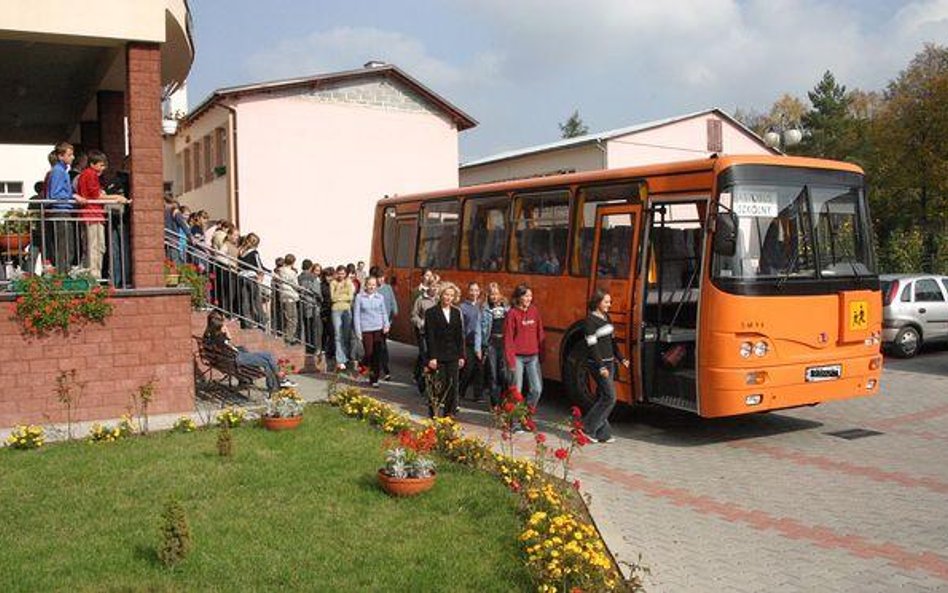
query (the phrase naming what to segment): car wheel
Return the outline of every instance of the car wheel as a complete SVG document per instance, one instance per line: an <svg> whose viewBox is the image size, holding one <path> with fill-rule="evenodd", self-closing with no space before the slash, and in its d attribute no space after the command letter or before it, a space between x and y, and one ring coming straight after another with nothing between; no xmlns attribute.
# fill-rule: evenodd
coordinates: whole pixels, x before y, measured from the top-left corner
<svg viewBox="0 0 948 593"><path fill-rule="evenodd" d="M899 331L893 343L893 349L896 354L903 358L910 358L916 355L921 345L921 337L917 329L911 326L906 326Z"/></svg>
<svg viewBox="0 0 948 593"><path fill-rule="evenodd" d="M565 362L564 375L564 380L571 400L585 412L590 408L596 398L595 391L595 382L589 371L586 362L588 354L587 346L581 340L574 343L568 351Z"/></svg>

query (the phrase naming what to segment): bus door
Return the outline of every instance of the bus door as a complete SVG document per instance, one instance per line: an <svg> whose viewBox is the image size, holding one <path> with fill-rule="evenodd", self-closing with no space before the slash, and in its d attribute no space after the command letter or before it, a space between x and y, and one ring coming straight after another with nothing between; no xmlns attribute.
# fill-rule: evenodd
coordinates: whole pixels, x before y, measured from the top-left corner
<svg viewBox="0 0 948 593"><path fill-rule="evenodd" d="M642 208L640 204L599 205L596 215L593 256L588 293L590 297L598 288L608 292L612 298L611 319L615 329L615 338L623 355L633 361L637 360L637 338L636 305L633 294L639 249L639 232ZM636 369L629 370L620 365L616 383L618 400L630 403L636 399L633 378Z"/></svg>
<svg viewBox="0 0 948 593"><path fill-rule="evenodd" d="M404 343L413 343L414 337L411 327L410 316L413 300L414 288L412 277L415 258L415 248L417 229L417 215L413 214L409 216L399 216L396 220L395 261L391 271L394 282L393 288L399 308L399 313L395 319L391 331L391 338Z"/></svg>

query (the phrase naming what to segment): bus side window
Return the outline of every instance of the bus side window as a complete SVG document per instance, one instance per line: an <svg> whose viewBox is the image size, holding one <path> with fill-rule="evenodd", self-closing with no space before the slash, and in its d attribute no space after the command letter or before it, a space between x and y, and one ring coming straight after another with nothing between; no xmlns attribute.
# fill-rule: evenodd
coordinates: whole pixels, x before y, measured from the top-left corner
<svg viewBox="0 0 948 593"><path fill-rule="evenodd" d="M566 257L566 252L569 229L569 192L564 190L532 194L522 194L516 197L514 230L509 260L509 270L515 272L552 275L561 275Z"/></svg>
<svg viewBox="0 0 948 593"><path fill-rule="evenodd" d="M507 214L510 200L505 196L495 196L487 198L473 198L465 201L460 267L463 269L489 271L502 271L507 235Z"/></svg>
<svg viewBox="0 0 948 593"><path fill-rule="evenodd" d="M457 201L432 202L423 206L419 220L421 227L417 249L416 266L420 268L430 268L441 269L454 268L458 245L459 205Z"/></svg>

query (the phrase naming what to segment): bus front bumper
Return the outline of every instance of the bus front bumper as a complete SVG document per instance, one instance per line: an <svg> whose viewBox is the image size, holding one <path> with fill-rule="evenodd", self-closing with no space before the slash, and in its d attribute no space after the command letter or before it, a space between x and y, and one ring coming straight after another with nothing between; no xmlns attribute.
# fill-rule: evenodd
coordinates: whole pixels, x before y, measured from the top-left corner
<svg viewBox="0 0 948 593"><path fill-rule="evenodd" d="M869 355L845 359L776 366L763 366L752 368L706 368L701 376L704 380L700 386L700 415L704 417L723 417L811 405L824 402L878 394L882 367L882 356L877 352ZM839 373L838 378L833 377L838 367Z"/></svg>

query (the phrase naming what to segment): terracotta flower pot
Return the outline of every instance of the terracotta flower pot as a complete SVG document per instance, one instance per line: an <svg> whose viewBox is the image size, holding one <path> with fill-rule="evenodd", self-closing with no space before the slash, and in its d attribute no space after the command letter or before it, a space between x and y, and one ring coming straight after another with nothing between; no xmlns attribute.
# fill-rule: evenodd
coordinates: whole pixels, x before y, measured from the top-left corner
<svg viewBox="0 0 948 593"><path fill-rule="evenodd" d="M263 416L262 421L263 425L266 429L275 431L290 430L297 428L304 418L301 414L300 416L286 417L271 417Z"/></svg>
<svg viewBox="0 0 948 593"><path fill-rule="evenodd" d="M0 250L4 253L15 253L22 252L25 247L30 243L30 234L28 233L23 234L15 233L4 233L0 235Z"/></svg>
<svg viewBox="0 0 948 593"><path fill-rule="evenodd" d="M175 287L179 285L180 280L180 276L177 274L165 274L165 282L167 287Z"/></svg>
<svg viewBox="0 0 948 593"><path fill-rule="evenodd" d="M416 495L431 489L434 485L436 476L434 472L429 476L425 478L397 478L387 475L380 469L378 472L378 478L382 487L388 494L399 497L407 497Z"/></svg>

